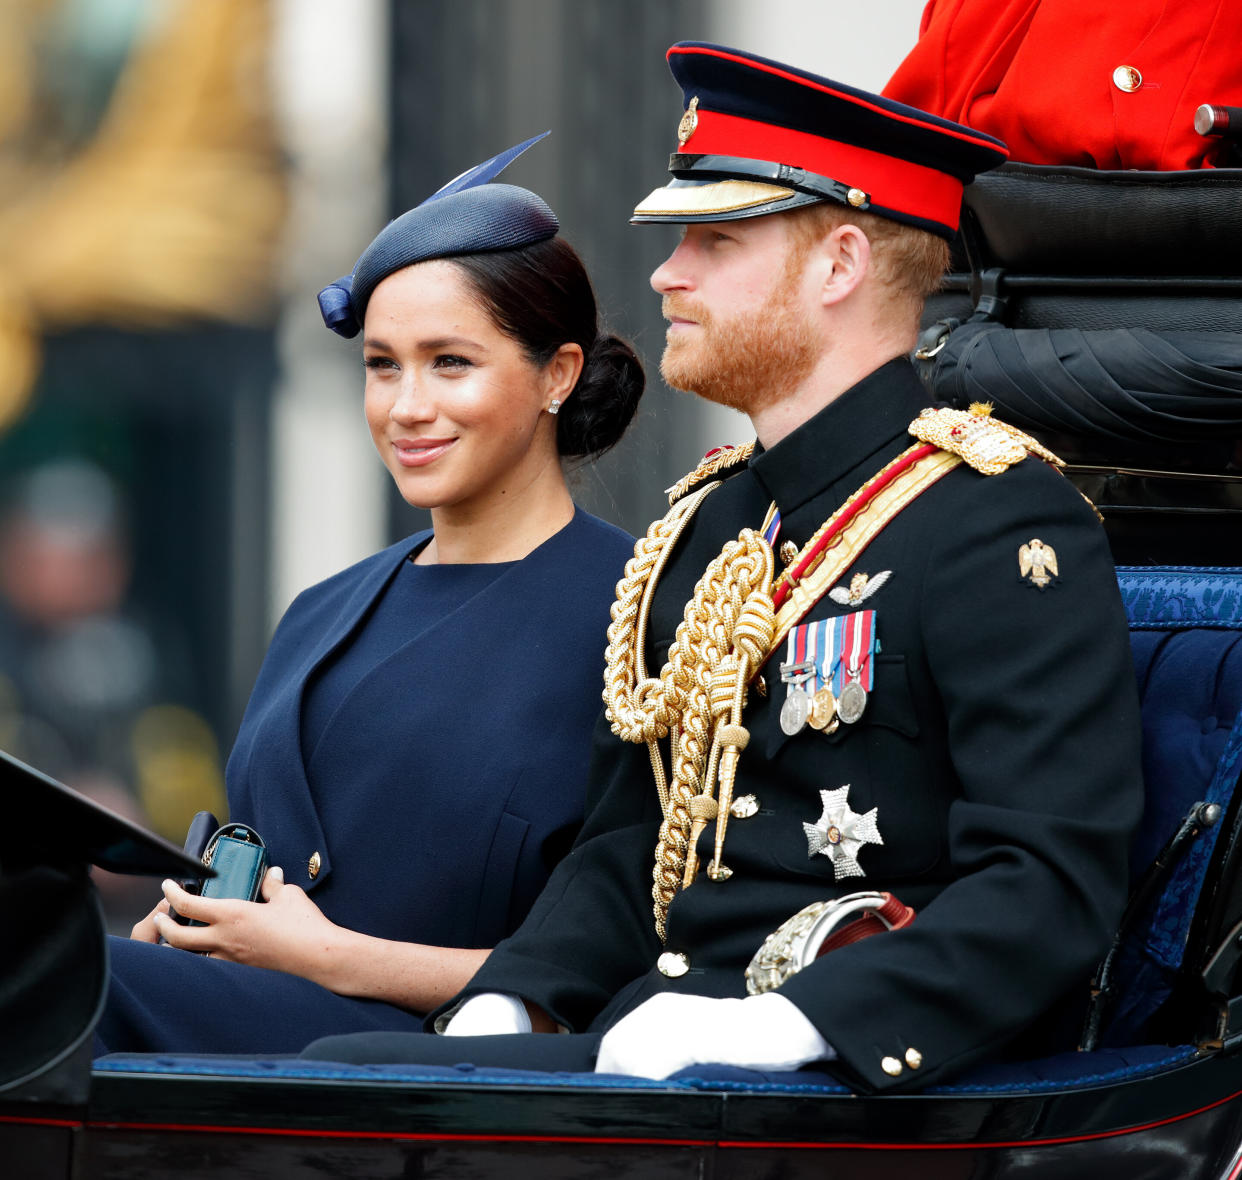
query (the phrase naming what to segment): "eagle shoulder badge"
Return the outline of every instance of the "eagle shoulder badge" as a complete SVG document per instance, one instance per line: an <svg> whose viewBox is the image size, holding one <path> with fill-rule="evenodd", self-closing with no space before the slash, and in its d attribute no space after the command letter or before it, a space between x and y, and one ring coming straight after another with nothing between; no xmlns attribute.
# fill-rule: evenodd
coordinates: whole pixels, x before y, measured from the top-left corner
<svg viewBox="0 0 1242 1180"><path fill-rule="evenodd" d="M1018 556L1020 572L1020 577L1027 579L1041 591L1053 582L1054 578L1059 577L1056 553L1054 549L1037 538L1020 546Z"/></svg>

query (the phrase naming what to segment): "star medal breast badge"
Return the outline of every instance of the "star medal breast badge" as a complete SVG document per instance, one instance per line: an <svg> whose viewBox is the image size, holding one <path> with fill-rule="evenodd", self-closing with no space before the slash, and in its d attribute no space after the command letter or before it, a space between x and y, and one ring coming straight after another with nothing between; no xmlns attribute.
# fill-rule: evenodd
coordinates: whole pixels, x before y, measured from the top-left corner
<svg viewBox="0 0 1242 1180"><path fill-rule="evenodd" d="M884 845L877 824L878 807L861 814L853 811L848 804L849 783L835 790L823 790L819 792L823 806L822 814L815 823L802 823L808 844L808 858L823 854L832 862L835 880L866 876L857 859L861 849L868 844Z"/></svg>

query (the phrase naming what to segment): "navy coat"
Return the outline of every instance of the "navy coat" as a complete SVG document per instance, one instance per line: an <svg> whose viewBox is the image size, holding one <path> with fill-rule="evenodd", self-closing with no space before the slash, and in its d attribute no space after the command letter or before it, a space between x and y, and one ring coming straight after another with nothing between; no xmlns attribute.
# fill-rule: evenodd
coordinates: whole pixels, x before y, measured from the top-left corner
<svg viewBox="0 0 1242 1180"><path fill-rule="evenodd" d="M790 738L780 728L782 646L765 667L766 698L752 691L744 719L752 737L740 760L735 796L754 795L753 815L730 819L723 861L734 873L722 882L702 872L669 910L667 949L685 955L690 971L676 979L661 975L651 907L652 864L660 816L645 747L623 744L599 724L590 788L594 804L575 849L556 871L523 927L493 953L466 990L514 992L539 1004L573 1032L601 1030L658 991L742 997L745 967L766 936L807 904L862 889L888 889L919 912L912 926L832 951L786 982L782 988L840 1055L837 1067L861 1090L919 1087L992 1055L1088 975L1120 915L1127 888L1126 850L1141 809L1138 709L1125 623L1107 545L1091 509L1065 478L1030 456L1002 474L986 477L962 464L905 509L842 575L892 573L875 595L855 608L822 598L807 620L874 608L881 645L870 699L862 719L829 735L808 727ZM879 369L767 452L758 454L705 500L670 561L652 605L646 666L660 669L698 576L741 527L758 528L772 499L783 512L782 538L802 545L848 496L913 441L905 431L927 400L903 358ZM813 851L803 827L821 818L821 792L845 788L857 814L875 808L883 845L867 844L857 853L863 876L836 880L830 859ZM1018 550L1036 537L1056 549L1060 576L1042 590L1022 575ZM712 857L713 824L697 845L702 865Z"/></svg>
<svg viewBox="0 0 1242 1180"><path fill-rule="evenodd" d="M391 649L343 699L312 742L301 731L308 678L358 632L394 576L428 577L443 591L472 567L406 567L406 558L428 535L411 537L306 591L291 605L271 641L227 767L231 820L255 826L269 846L270 859L336 923L376 936L444 946L491 947L519 924L581 823L591 725L600 701L604 638L614 587L633 546L628 535L580 511L571 523L520 562L506 563L495 576L435 619L413 619L385 645ZM385 1004L341 998L301 978L124 940L112 940L113 984L98 1040L107 1051L281 1052L299 1049L312 1035L361 1029L418 1027L414 1016ZM303 748L313 749L310 781L303 759Z"/></svg>

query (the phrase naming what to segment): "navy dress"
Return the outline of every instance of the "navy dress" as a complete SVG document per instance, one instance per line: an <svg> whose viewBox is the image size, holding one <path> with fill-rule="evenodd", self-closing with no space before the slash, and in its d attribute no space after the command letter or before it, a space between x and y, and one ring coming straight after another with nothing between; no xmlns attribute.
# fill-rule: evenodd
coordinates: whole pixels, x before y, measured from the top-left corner
<svg viewBox="0 0 1242 1180"><path fill-rule="evenodd" d="M301 885L334 923L378 937L442 946L490 947L516 929L580 825L592 722L600 709L607 614L633 539L580 510L569 524L521 561L486 565L416 566L408 559L430 535L411 537L301 594L275 633L241 725L227 771L231 821L251 824L261 833L287 882ZM111 939L112 975L108 1003L97 1029L98 1051L294 1052L316 1036L339 1032L418 1029L420 1015L380 1002L342 997L299 977L124 939Z"/></svg>

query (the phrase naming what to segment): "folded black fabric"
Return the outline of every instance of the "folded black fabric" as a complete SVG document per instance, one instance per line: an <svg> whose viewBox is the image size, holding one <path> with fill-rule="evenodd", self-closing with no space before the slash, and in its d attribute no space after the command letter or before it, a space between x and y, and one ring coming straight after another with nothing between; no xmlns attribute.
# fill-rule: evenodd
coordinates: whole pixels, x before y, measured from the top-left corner
<svg viewBox="0 0 1242 1180"><path fill-rule="evenodd" d="M1242 334L1230 332L1159 332L1141 328L1087 329L1012 329L996 324L967 322L951 330L938 354L924 364L923 376L935 398L961 406L973 401L992 402L998 417L1031 430L1138 441L1191 441L1242 435Z"/></svg>

